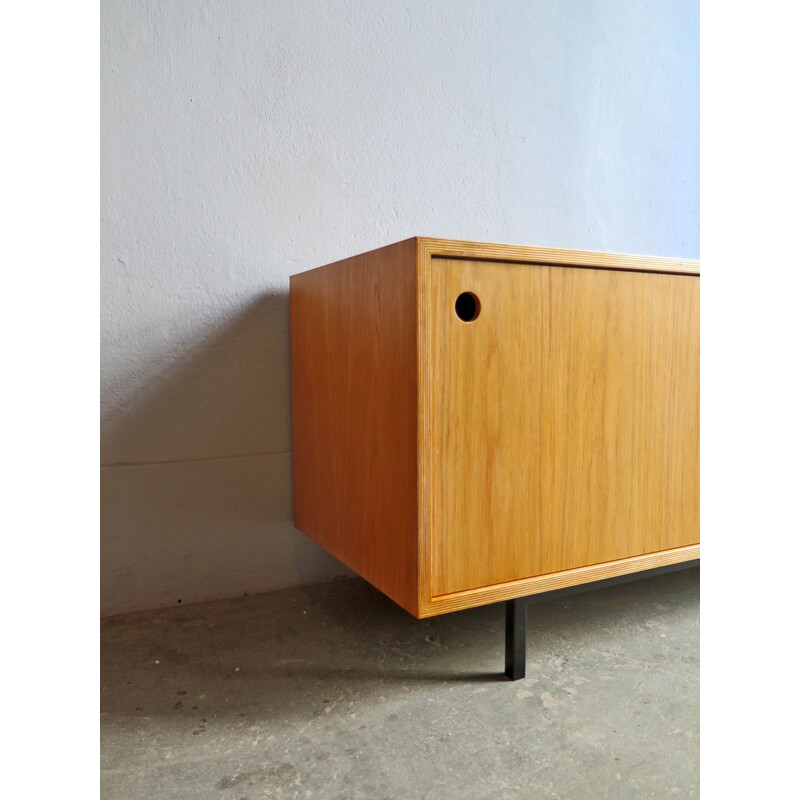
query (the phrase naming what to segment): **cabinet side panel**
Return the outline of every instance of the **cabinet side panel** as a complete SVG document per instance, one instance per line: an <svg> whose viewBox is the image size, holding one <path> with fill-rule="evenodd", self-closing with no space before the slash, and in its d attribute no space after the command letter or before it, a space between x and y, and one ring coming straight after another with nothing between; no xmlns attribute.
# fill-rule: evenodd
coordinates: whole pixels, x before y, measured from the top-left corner
<svg viewBox="0 0 800 800"><path fill-rule="evenodd" d="M699 278L689 276L434 258L431 275L432 295L432 506L433 596L442 595L691 546L699 542ZM480 300L480 315L471 323L457 318L453 304L461 292L474 292Z"/></svg>
<svg viewBox="0 0 800 800"><path fill-rule="evenodd" d="M417 402L416 347L416 240L410 240L291 277L292 434L295 526L412 614L417 614L417 565L416 412Z"/></svg>

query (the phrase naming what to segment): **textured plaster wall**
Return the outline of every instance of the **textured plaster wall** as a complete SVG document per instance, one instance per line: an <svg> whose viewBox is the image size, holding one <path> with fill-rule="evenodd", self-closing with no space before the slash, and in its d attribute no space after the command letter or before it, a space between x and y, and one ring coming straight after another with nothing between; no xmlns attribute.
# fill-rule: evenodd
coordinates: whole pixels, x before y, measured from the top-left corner
<svg viewBox="0 0 800 800"><path fill-rule="evenodd" d="M698 0L507 0L439 0L435 2L358 0L103 0L102 22L102 610L108 613L273 589L349 573L292 525L287 281L290 274L417 234L535 245L695 257L699 254L698 126Z"/></svg>

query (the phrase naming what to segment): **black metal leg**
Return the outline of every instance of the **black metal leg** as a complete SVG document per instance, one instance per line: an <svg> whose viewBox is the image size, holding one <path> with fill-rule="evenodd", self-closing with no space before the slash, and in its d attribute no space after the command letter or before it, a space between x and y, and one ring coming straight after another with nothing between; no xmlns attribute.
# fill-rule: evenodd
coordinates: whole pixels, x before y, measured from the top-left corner
<svg viewBox="0 0 800 800"><path fill-rule="evenodd" d="M527 605L527 598L517 598L506 601L506 627L505 650L505 675L512 680L525 678Z"/></svg>
<svg viewBox="0 0 800 800"><path fill-rule="evenodd" d="M652 569L635 573L563 588L506 601L505 675L512 680L525 678L526 648L526 623L528 601L534 602L534 598L538 599L559 597L619 584L680 570L699 566L699 559Z"/></svg>

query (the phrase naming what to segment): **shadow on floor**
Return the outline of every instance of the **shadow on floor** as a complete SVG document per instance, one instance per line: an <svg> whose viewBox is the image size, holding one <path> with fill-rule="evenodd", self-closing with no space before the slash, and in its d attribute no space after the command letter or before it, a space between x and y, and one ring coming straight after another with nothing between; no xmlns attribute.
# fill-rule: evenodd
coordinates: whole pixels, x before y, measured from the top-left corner
<svg viewBox="0 0 800 800"><path fill-rule="evenodd" d="M304 715L327 714L345 697L362 699L389 691L412 691L414 687L508 684L503 673L504 616L502 603L418 621L360 579L350 579L252 597L110 618L102 622L102 711L109 717L149 718L202 711L204 717L236 714L263 719L289 720ZM576 670L576 676L605 668L611 676L621 670L667 670L671 662L681 658L683 667L698 663L695 650L681 642L679 628L696 619L699 599L699 569L695 568L562 598L537 600L528 613L528 681Z"/></svg>

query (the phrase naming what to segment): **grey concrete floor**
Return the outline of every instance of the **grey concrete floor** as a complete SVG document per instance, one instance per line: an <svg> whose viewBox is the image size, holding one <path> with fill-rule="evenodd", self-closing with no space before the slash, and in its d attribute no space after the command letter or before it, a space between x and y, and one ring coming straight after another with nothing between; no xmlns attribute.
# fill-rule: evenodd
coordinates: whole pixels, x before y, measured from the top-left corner
<svg viewBox="0 0 800 800"><path fill-rule="evenodd" d="M355 800L560 798L569 799L696 797L699 791L699 569L692 569L535 604L528 608L528 677L515 683L503 678L504 606L487 606L418 622L361 580L346 580L263 595L110 618L102 621L101 782L103 800L314 798L322 800Z"/></svg>

